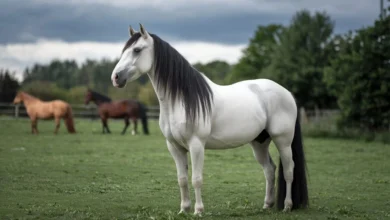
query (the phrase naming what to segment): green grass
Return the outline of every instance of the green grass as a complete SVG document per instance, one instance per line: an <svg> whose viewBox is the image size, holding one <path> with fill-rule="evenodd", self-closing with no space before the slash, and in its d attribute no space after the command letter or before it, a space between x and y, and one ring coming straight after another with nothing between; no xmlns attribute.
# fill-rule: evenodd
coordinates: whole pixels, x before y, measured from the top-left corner
<svg viewBox="0 0 390 220"><path fill-rule="evenodd" d="M66 134L63 124L57 137L53 134L54 126L53 121L40 121L37 126L41 133L37 136L31 135L29 121L22 119L18 120L0 120L0 219L193 219L192 214L178 216L180 197L174 162L166 148L165 142L156 122L150 122L151 136L130 136L130 129L127 135L123 136L119 134L123 126L123 121L109 121L112 135L101 135L101 122L76 119L77 135ZM274 209L267 211L262 210L265 187L263 171L254 159L249 146L223 151L206 151L204 174L203 198L205 207L204 219L374 219L390 219L390 146L380 143L366 143L361 141L305 138L305 146L309 171L309 190L311 206L306 210L300 210L289 213L283 213ZM279 160L274 146L270 148L274 161ZM191 186L192 206L194 203L194 194Z"/></svg>

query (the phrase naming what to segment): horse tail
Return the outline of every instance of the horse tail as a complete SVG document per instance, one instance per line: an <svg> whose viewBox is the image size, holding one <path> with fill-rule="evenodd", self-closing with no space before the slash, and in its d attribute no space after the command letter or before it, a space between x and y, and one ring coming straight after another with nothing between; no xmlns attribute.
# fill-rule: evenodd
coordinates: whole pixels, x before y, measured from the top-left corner
<svg viewBox="0 0 390 220"><path fill-rule="evenodd" d="M301 130L299 120L299 112L295 124L295 131L291 147L292 149L292 155L294 163L293 180L291 190L291 197L293 204L292 209L305 208L309 205L308 192L307 186L306 171L306 164L304 151L303 147ZM286 195L286 184L284 176L283 167L280 159L279 165L278 184L277 207L279 209L284 209L284 202Z"/></svg>
<svg viewBox="0 0 390 220"><path fill-rule="evenodd" d="M67 107L66 114L64 118L67 129L69 133L76 133L74 126L73 117L72 108L68 103Z"/></svg>
<svg viewBox="0 0 390 220"><path fill-rule="evenodd" d="M149 135L148 124L147 112L147 108L140 102L138 101L139 106L140 110L140 116L143 127L144 134Z"/></svg>

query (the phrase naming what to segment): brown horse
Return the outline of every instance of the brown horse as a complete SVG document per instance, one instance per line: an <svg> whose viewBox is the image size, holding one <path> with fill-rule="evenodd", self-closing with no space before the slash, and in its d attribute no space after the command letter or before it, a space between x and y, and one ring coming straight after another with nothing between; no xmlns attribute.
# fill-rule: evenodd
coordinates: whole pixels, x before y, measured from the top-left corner
<svg viewBox="0 0 390 220"><path fill-rule="evenodd" d="M18 92L16 96L13 101L14 105L23 102L26 108L28 116L30 117L32 129L32 133L38 134L37 123L37 119L50 119L55 118L55 123L56 125L54 133L57 134L60 126L60 119L63 118L65 122L67 129L69 133L76 133L74 126L72 111L71 106L67 103L61 100L55 100L46 102L39 99L25 92Z"/></svg>
<svg viewBox="0 0 390 220"><path fill-rule="evenodd" d="M113 101L109 98L90 89L88 89L85 98L85 105L92 101L98 106L98 112L102 122L103 128L102 133L104 134L107 130L107 133L111 133L108 127L107 122L108 118L123 118L125 122L125 126L122 131L122 136L125 132L130 124L129 118L133 121L134 127L132 133L133 135L137 134L137 119L140 118L143 126L143 131L145 135L149 135L147 120L146 109L144 105L138 101L134 100L127 100Z"/></svg>

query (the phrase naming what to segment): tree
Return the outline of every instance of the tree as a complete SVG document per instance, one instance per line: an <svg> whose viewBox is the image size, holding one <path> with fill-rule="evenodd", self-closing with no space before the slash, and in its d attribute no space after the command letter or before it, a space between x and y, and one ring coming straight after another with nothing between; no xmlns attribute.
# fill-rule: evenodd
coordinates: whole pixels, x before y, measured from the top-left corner
<svg viewBox="0 0 390 220"><path fill-rule="evenodd" d="M67 94L66 90L63 89L58 87L55 83L51 82L41 81L32 81L32 82L24 84L21 88L21 90L26 92L44 101L49 101L58 99L66 101L68 100Z"/></svg>
<svg viewBox="0 0 390 220"><path fill-rule="evenodd" d="M341 110L340 126L356 126L363 130L375 131L388 130L390 123L390 24L390 14L382 19L376 20L372 27L363 28L359 30L354 34L351 32L343 36L337 36L337 46L338 52L336 57L331 60L331 65L326 70L324 79L329 89L334 95L338 97L338 104Z"/></svg>
<svg viewBox="0 0 390 220"><path fill-rule="evenodd" d="M273 61L268 67L262 71L261 76L272 79L279 83L291 91L297 99L298 105L310 108L318 107L321 108L331 108L336 106L336 98L328 93L323 78L324 68L329 65L329 60L334 54L332 49L328 46L330 41L333 30L333 23L330 18L326 13L322 13L316 12L312 17L309 11L304 10L296 13L292 20L291 24L280 36L280 45L274 48L274 53L268 58Z"/></svg>
<svg viewBox="0 0 390 220"><path fill-rule="evenodd" d="M8 70L0 69L0 102L4 102L7 103L12 102L14 98L16 95L17 91L19 88L19 83L16 79Z"/></svg>
<svg viewBox="0 0 390 220"><path fill-rule="evenodd" d="M147 82L145 86L141 87L138 95L138 99L146 105L152 106L157 105L159 105L158 99L153 87L150 81L148 82Z"/></svg>
<svg viewBox="0 0 390 220"><path fill-rule="evenodd" d="M31 82L35 80L50 82L57 84L57 86L61 88L68 89L75 85L79 85L78 78L77 74L79 73L77 63L73 60L66 60L64 61L54 60L47 65L36 64L30 69L25 69L23 84Z"/></svg>
<svg viewBox="0 0 390 220"><path fill-rule="evenodd" d="M227 62L218 60L216 60L205 64L199 63L197 63L193 65L198 71L202 72L214 82L219 84L223 84L226 76L229 71L230 71L231 67Z"/></svg>
<svg viewBox="0 0 390 220"><path fill-rule="evenodd" d="M249 44L247 48L243 50L243 55L237 64L233 66L231 72L227 76L225 80L226 83L231 83L244 80L251 79L255 79L259 77L261 72L265 68L271 63L272 59L270 55L272 54L274 50L279 44L281 35L284 31L284 27L276 24L265 26L259 26L255 32L254 36L250 40Z"/></svg>

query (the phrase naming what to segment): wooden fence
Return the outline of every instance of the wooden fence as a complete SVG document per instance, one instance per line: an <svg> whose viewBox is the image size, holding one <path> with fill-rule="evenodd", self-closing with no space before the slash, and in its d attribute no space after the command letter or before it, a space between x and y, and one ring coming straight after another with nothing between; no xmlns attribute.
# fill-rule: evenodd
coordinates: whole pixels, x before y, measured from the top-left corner
<svg viewBox="0 0 390 220"><path fill-rule="evenodd" d="M71 104L73 112L74 117L81 118L99 119L99 116L97 111L97 107L94 105L75 104ZM0 116L6 116L18 118L21 117L28 117L27 114L26 110L24 105L15 105L8 103L0 103ZM147 106L147 114L148 118L154 119L158 119L159 115L159 107L157 106Z"/></svg>
<svg viewBox="0 0 390 220"><path fill-rule="evenodd" d="M331 118L338 114L339 114L339 110L330 109L326 109L306 110L304 108L300 108L300 114L301 122L304 123L316 122L320 122L325 119ZM79 118L83 118L98 119L99 117L97 112L97 108L95 105L71 104L73 111L74 116ZM17 118L20 117L27 117L27 114L24 105L15 105L8 103L0 103L0 116L8 116ZM158 119L159 115L159 106L147 106L147 116L152 119Z"/></svg>

